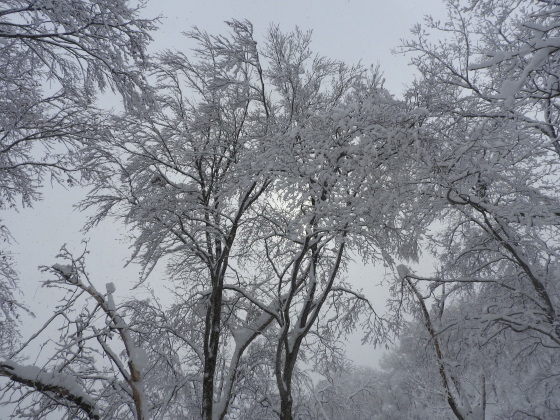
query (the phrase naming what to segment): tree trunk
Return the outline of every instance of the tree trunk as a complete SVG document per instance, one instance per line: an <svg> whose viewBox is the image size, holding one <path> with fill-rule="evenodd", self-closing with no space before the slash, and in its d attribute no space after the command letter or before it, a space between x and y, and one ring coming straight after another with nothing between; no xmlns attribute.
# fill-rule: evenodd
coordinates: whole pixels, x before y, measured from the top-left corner
<svg viewBox="0 0 560 420"><path fill-rule="evenodd" d="M288 345L284 349L285 355L282 361L281 350L282 344L281 342L277 350L276 373L275 371L280 398L280 420L293 420L293 401L291 385L292 385L293 372L299 351L299 341L290 353Z"/></svg>
<svg viewBox="0 0 560 420"><path fill-rule="evenodd" d="M202 420L212 420L213 416L214 386L214 380L216 368L219 345L220 334L221 312L223 285L221 280L217 279L215 287L213 287L208 308L207 308L205 328L204 347L204 363L203 382L202 409Z"/></svg>
<svg viewBox="0 0 560 420"><path fill-rule="evenodd" d="M292 420L293 418L292 414L293 404L293 400L291 394L291 389L289 389L285 392L282 392L280 396L281 397L281 401L280 420Z"/></svg>
<svg viewBox="0 0 560 420"><path fill-rule="evenodd" d="M292 373L290 369L286 364L284 367L284 372L277 375L278 386L280 397L280 420L293 420L293 402L291 386L292 377Z"/></svg>

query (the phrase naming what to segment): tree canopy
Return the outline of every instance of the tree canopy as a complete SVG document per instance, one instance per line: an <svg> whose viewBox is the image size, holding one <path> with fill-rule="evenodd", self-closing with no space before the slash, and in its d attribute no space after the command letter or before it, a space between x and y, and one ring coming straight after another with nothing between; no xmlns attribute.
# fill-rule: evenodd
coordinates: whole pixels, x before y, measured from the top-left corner
<svg viewBox="0 0 560 420"><path fill-rule="evenodd" d="M230 19L221 35L195 27L186 33L191 50L164 50L149 57L145 51L158 22L139 18L139 9L126 0L43 1L8 0L0 8L0 208L34 206L46 179L87 189L85 199L76 205L92 215L84 229L92 232L109 219L125 227L131 262L139 267L136 286L150 292L117 297L118 282L98 280L88 272L88 247L77 253L63 246L56 262L46 262L44 287L55 289L61 297L52 315L37 332L21 334L15 317L26 305L14 298L18 277L7 244L0 259L0 376L5 377L0 402L14 406L14 417L37 419L56 414L78 419L424 419L551 419L559 417L560 293L559 85L560 5L555 1L446 0L447 20L425 19L400 46L418 74L401 99L386 90L380 69L349 64L313 53L310 33L297 28L286 33L273 24L260 38L249 21ZM384 267L391 294L384 314L378 311L347 274L356 261ZM395 343L379 369L355 367L345 356L343 340L354 331L376 346ZM122 104L119 111L103 109L97 100L109 89ZM418 262L430 257L435 271L426 273ZM10 238L8 227L1 226L6 243ZM157 291L170 290L165 300Z"/></svg>

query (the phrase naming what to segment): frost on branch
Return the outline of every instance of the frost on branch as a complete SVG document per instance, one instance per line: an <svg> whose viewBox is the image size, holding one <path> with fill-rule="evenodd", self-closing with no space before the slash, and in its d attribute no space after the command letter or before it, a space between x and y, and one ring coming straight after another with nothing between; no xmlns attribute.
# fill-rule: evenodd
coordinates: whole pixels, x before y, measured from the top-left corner
<svg viewBox="0 0 560 420"><path fill-rule="evenodd" d="M68 265L54 264L52 267L52 269L60 273L64 279L68 281L70 283L77 283L77 276L76 278L77 273L75 271L73 267Z"/></svg>

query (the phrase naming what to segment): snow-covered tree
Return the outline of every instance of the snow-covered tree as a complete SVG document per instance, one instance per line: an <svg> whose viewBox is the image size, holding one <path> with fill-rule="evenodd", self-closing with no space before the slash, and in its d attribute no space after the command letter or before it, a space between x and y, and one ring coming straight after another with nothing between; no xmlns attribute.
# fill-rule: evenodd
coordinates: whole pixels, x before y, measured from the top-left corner
<svg viewBox="0 0 560 420"><path fill-rule="evenodd" d="M558 5L553 2L447 1L448 19L442 23L427 19L427 30L418 25L413 32L416 37L403 45L421 75L408 92L408 98L422 116L423 141L417 143L419 193L425 202L427 212L440 215L426 243L439 260L437 273L430 275L407 272L401 285L409 291L420 309L418 316L432 340L431 347L448 404L456 418L484 418L483 381L478 381L478 398L465 397L475 386L463 369L477 359L465 357L454 367L447 360L460 352L451 345L461 340L465 349L476 349L477 344L488 341L487 347L507 345L500 341L504 338L541 352L559 345L558 235L560 199L558 186L557 91L554 82L559 74L557 41ZM472 294L477 296L473 309L446 319L444 308ZM452 335L452 326L465 328L471 335ZM490 371L504 368L495 365L480 374L488 379ZM527 413L539 416L535 408L525 407ZM430 312L430 300L440 311ZM539 404L533 393L529 404Z"/></svg>
<svg viewBox="0 0 560 420"><path fill-rule="evenodd" d="M384 380L393 387L403 391L400 411L410 418L414 412L420 418L507 419L538 418L551 419L558 417L558 370L555 364L558 357L558 348L543 346L537 334L530 330L516 331L496 323L480 322L491 298L497 306L501 300L499 296L492 296L483 288L457 298L432 288L426 289L423 281L415 278L401 269L402 279L410 288L409 300L405 302L414 318L408 324L401 336L399 346L388 354L383 364L383 369L389 376ZM408 400L411 404L402 404Z"/></svg>
<svg viewBox="0 0 560 420"><path fill-rule="evenodd" d="M490 0L445 0L449 17L444 22L428 17L424 26L418 24L413 30L414 39L404 41L401 51L412 56L412 64L416 66L422 75L422 106L438 106L440 111L453 109L457 113L465 117L485 117L489 119L515 119L517 126L530 129L544 136L548 142L548 147L560 153L557 129L559 122L559 78L560 34L558 24L560 17L557 2L521 0L512 1ZM460 102L456 104L450 100L443 100L442 91L449 95L452 90L461 92ZM428 89L429 85L438 86L443 90ZM474 97L478 100L477 107L472 106ZM411 97L420 93L410 92Z"/></svg>
<svg viewBox="0 0 560 420"><path fill-rule="evenodd" d="M290 131L277 139L276 150L265 156L275 176L274 190L261 214L265 216L263 241L256 244L255 254L267 257L263 263L271 273L267 295L277 304L274 317L280 329L276 344L275 372L281 400L280 419L292 419L290 390L292 371L296 365L302 345L317 336L317 344L339 331L352 328L361 312L369 310L367 300L342 279L352 251L369 260L388 258L390 252L400 253L403 258L415 258L417 226L412 219L413 200L407 202L406 176L411 173L405 168L407 146L416 139L407 125L409 117L382 87L376 73L370 74L359 68L347 68L340 63L314 61L309 72L304 67L288 73L282 56L309 56L305 41L290 45L280 35L273 39L276 48L269 54L285 79L284 86L303 86L299 95L289 90L284 91L283 102L306 111L290 117ZM313 81L314 75L328 75L332 79L321 80ZM381 334L377 328L373 335Z"/></svg>
<svg viewBox="0 0 560 420"><path fill-rule="evenodd" d="M155 67L159 108L155 113L129 113L117 121L113 136L99 150L96 162L105 162L107 175L85 204L100 209L92 225L109 215L122 216L136 234L134 257L142 263L146 277L158 262L166 263L170 280L175 284L178 300L176 310L185 314L184 343L199 362L187 368L202 377L201 408L203 419L224 418L235 395L244 353L254 340L275 324L275 371L282 419L293 418L291 386L301 348L312 327L317 330L318 342L355 324L359 312L369 307L367 300L341 280L351 249L366 259L390 260L389 252L395 251L405 258L415 258L417 226L413 220L415 203L403 178L412 174L403 164L408 145L414 142L416 114L409 114L384 90L377 72L312 55L309 34L298 30L285 34L272 26L259 50L249 22L232 21L230 36L213 36L196 29L188 34L199 44L190 57L180 53L164 52ZM321 322L319 314L330 311L329 319Z"/></svg>
<svg viewBox="0 0 560 420"><path fill-rule="evenodd" d="M120 94L127 106L133 106L146 97L144 80L139 68L145 57L145 47L150 38L147 31L153 28L152 22L138 18L137 9L125 0L50 1L36 0L4 0L0 6L0 147L0 209L17 208L21 205L29 206L40 197L39 189L46 176L63 184L72 184L80 179L79 174L90 178L92 170L83 166L81 159L87 152L87 144L95 141L101 136L105 122L91 106L98 93L109 87ZM14 309L18 306L13 296L17 275L12 263L9 249L2 249L0 257L0 309L1 317L0 336L9 342L14 328ZM0 233L3 243L11 240L7 226L2 225Z"/></svg>
<svg viewBox="0 0 560 420"><path fill-rule="evenodd" d="M338 366L332 365L326 378L315 385L310 392L308 404L312 410L310 417L323 420L331 420L335 419L346 420L352 419L356 420L377 419L376 414L380 413L382 401L379 397L380 387L386 385L381 373L369 367L352 366L348 363L343 363Z"/></svg>
<svg viewBox="0 0 560 420"><path fill-rule="evenodd" d="M488 37L501 35L487 28L476 48L466 48L471 45L469 29L479 27L470 21L485 22L491 18L474 7L462 9L457 2L449 2L450 22L441 27L456 37L435 45L429 44L419 29L419 40L407 43L407 47L421 54L414 59L422 75L409 94L418 106L423 106L426 117L423 127L432 143L420 144L419 164L425 172L419 180L425 184L422 193L443 216L445 220L432 239L433 251L442 259L442 269L432 280L453 284L446 293L460 293L479 285L500 297L500 305L489 303L487 311L488 322L498 322L517 330L532 329L551 345L557 346L559 342L558 315L558 236L560 196L556 174L560 163L552 137L538 124L528 123L527 114L539 118L548 113L542 108L551 98L511 101L500 96L495 79L510 80L500 65L488 68L471 65L488 47ZM548 10L551 17L556 6L547 3L526 14L524 22L530 22ZM537 83L528 78L525 83ZM508 9L507 18L514 12ZM476 2L477 7L487 2Z"/></svg>
<svg viewBox="0 0 560 420"><path fill-rule="evenodd" d="M428 19L403 46L420 74L401 103L386 91L377 71L313 55L310 34L297 29L286 34L273 25L258 44L249 21L229 21L230 34L214 36L195 28L186 35L197 45L190 53L164 51L149 65L154 96L146 96L140 67L150 22L139 21L127 3L92 1L59 4L13 2L0 16L1 80L8 95L3 99L5 182L0 188L3 205L32 204L44 175L74 183L76 172L94 179L95 187L82 206L98 210L88 228L111 216L123 220L129 231L134 260L142 265L140 282L168 285L175 300L166 306L155 297L114 305L112 284L101 294L90 283L81 257L49 269L58 279L46 283L69 291L53 318L64 320L59 343L45 366L23 366L20 351L0 362L0 374L11 379L5 390L18 405L19 414L37 418L62 407L76 418L282 418L420 418L558 418L558 349L560 345L559 233L560 219L558 105L560 5L553 1L447 0L449 19L442 23ZM427 275L399 265L393 287L393 324L379 318L363 295L344 278L353 257L390 266L418 258L420 237L437 262L437 272ZM344 364L339 339L360 324L365 313L368 338L377 342L412 316L383 371L353 370ZM91 111L90 102L108 85L124 96L123 115L108 117ZM5 316L10 316L14 275L8 258L0 266L8 279L0 284ZM313 387L303 369L311 365L327 379ZM159 264L167 269L157 283L149 276ZM8 340L14 329L0 330Z"/></svg>
<svg viewBox="0 0 560 420"><path fill-rule="evenodd" d="M65 411L67 416L78 419L120 418L141 420L150 418L150 406L144 385L144 378L148 373L150 362L146 350L140 346L139 334L126 320L126 307L117 306L114 297L115 283L107 283L105 292L98 291L90 279L85 267L86 252L76 258L63 248L59 257L63 258L63 264L58 263L43 269L56 278L44 282L43 287L55 288L64 291L64 295L52 316L22 346L0 362L0 375L11 379L2 390L2 402L15 404L15 413L24 418L41 419L51 413ZM41 365L29 365L22 359L29 344L48 346L51 353ZM56 325L60 334L58 341L44 335L51 325ZM42 336L45 342L38 343Z"/></svg>
<svg viewBox="0 0 560 420"><path fill-rule="evenodd" d="M231 397L231 383L235 381L236 367L246 346L270 322L265 318L252 319L239 326L246 332L237 336L227 383L220 387L226 394L221 397L215 385L224 330L223 319L228 319L234 311L224 289L225 282L236 274L231 265L240 265L247 256L246 251L236 246L238 238L253 232L251 209L270 184L270 180L260 174L259 159L264 137L271 128L268 92L263 91L264 77L252 33L252 28L247 22L230 22L232 37L214 37L196 29L188 35L200 44L190 59L182 53L167 52L160 55L155 71L159 87L158 93L159 109L151 114L133 113L116 122L115 139L104 149L99 150L101 158L105 159L109 176L87 204L100 205L99 219L111 212L124 215L125 221L139 233L135 240L135 256L143 264L145 277L160 260L167 259L170 278L176 285L180 303L177 308L178 313L188 313L183 319L182 345L198 359L194 365L182 367L184 372L193 368L202 387L199 402L203 419L223 418Z"/></svg>

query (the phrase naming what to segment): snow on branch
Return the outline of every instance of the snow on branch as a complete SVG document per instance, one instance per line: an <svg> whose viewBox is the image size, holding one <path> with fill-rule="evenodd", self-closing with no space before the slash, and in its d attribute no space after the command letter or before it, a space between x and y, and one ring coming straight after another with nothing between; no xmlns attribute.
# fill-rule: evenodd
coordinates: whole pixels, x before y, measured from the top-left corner
<svg viewBox="0 0 560 420"><path fill-rule="evenodd" d="M44 394L54 394L56 399L61 399L77 407L87 414L90 419L100 419L100 415L95 403L77 382L74 378L68 375L52 372L47 372L35 366L28 366L20 365L12 361L4 361L0 363L0 375L8 377L12 380Z"/></svg>

